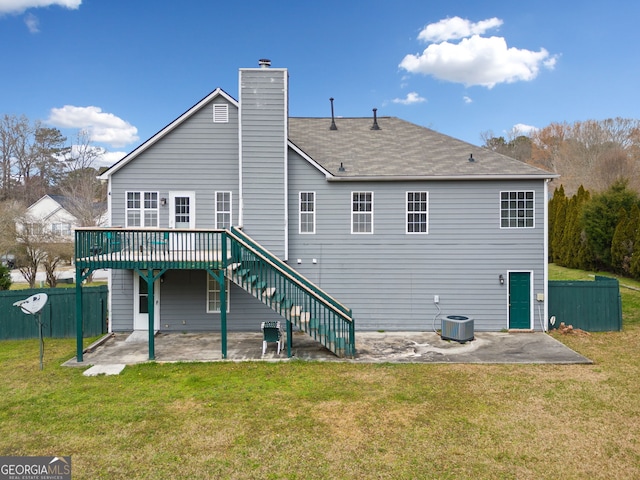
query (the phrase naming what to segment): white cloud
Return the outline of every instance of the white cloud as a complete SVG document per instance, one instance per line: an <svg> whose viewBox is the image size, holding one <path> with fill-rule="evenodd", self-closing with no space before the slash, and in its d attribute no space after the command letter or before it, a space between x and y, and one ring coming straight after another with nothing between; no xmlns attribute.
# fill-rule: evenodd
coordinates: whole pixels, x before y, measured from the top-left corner
<svg viewBox="0 0 640 480"><path fill-rule="evenodd" d="M403 99L397 98L393 100L393 103L407 105L426 102L427 100L426 98L422 97L416 92L411 92Z"/></svg>
<svg viewBox="0 0 640 480"><path fill-rule="evenodd" d="M25 16L24 21L28 29L29 29L30 33L37 33L40 31L39 28L39 20L36 16L32 14L29 14Z"/></svg>
<svg viewBox="0 0 640 480"><path fill-rule="evenodd" d="M530 81L537 77L541 67L552 69L555 65L558 56L552 56L544 47L537 51L508 47L505 38L496 36L482 37L480 34L491 28L501 25L502 21L496 18L474 23L455 17L425 27L418 38L422 40L440 42L429 44L422 53L406 55L399 66L410 73L419 73L450 82L461 83L467 86L479 85L491 88L500 83L511 83L519 81ZM456 44L446 40L463 38Z"/></svg>
<svg viewBox="0 0 640 480"><path fill-rule="evenodd" d="M418 34L418 39L429 43L435 43L450 40L454 40L464 38L476 34L483 34L488 30L499 27L503 24L502 20L497 18L493 18L474 23L456 16L456 17L444 19L436 23L426 25L424 29Z"/></svg>
<svg viewBox="0 0 640 480"><path fill-rule="evenodd" d="M28 9L33 8L47 7L55 5L70 9L78 9L83 0L0 0L0 14L7 13L13 13L18 14L23 12Z"/></svg>
<svg viewBox="0 0 640 480"><path fill-rule="evenodd" d="M468 96L463 96L463 100L465 104L469 104L473 102L473 100Z"/></svg>
<svg viewBox="0 0 640 480"><path fill-rule="evenodd" d="M128 152L118 151L116 152L105 152L96 159L96 163L97 163L96 167L100 167L104 166L109 167L111 166L124 157Z"/></svg>
<svg viewBox="0 0 640 480"><path fill-rule="evenodd" d="M517 133L517 135L523 135L528 136L538 130L538 128L534 126L518 123L513 126L512 131Z"/></svg>
<svg viewBox="0 0 640 480"><path fill-rule="evenodd" d="M110 145L116 147L121 147L134 142L138 141L137 128L113 114L104 112L98 107L93 106L83 107L79 107L68 105L63 106L65 107L52 109L47 123L58 127L83 129L87 131L91 141Z"/></svg>

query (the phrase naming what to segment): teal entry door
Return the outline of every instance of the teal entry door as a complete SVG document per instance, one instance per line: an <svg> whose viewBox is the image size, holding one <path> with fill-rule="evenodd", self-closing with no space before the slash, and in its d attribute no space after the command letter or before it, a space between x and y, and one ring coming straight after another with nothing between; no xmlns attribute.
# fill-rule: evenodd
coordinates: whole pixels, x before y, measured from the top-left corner
<svg viewBox="0 0 640 480"><path fill-rule="evenodd" d="M531 329L531 276L530 272L509 272L509 329Z"/></svg>

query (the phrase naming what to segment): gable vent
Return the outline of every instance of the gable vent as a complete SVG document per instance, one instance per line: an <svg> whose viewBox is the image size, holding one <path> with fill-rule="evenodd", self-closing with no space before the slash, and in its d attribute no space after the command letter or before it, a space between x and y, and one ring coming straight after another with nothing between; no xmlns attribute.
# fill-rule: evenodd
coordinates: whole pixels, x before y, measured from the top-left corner
<svg viewBox="0 0 640 480"><path fill-rule="evenodd" d="M213 104L213 123L228 123L229 119L228 114L228 104Z"/></svg>

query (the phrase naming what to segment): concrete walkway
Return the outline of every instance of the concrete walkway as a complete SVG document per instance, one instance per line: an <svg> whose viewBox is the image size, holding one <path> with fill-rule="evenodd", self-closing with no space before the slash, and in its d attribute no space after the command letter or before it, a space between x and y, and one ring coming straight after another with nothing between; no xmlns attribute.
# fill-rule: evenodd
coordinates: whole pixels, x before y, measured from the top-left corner
<svg viewBox="0 0 640 480"><path fill-rule="evenodd" d="M592 361L573 351L546 333L516 333L476 332L474 341L463 343L442 340L435 332L356 332L356 358L339 358L306 335L296 331L292 338L292 358L287 357L286 345L278 356L275 344L269 343L267 353L262 356L262 335L258 333L228 333L227 361L287 361L294 360L369 363L461 363L506 364L590 364ZM120 366L148 362L148 338L146 333L137 332L132 335L122 333L109 335L88 349L81 364L74 358L65 363L66 366L102 366L96 374L105 373L103 366L112 366L110 370L121 370ZM220 333L160 333L155 336L155 362L205 362L222 361Z"/></svg>

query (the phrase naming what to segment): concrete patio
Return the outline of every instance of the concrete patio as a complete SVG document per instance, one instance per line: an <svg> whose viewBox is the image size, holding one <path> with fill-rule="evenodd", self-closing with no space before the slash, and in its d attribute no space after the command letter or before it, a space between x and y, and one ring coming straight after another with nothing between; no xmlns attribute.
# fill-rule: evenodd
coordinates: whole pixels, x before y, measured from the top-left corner
<svg viewBox="0 0 640 480"><path fill-rule="evenodd" d="M262 335L258 333L236 333L228 333L227 360L222 359L220 333L160 333L155 336L155 362L269 361L288 361L295 360L363 363L453 363L512 364L591 364L591 360L577 353L547 334L538 332L514 333L492 332L476 332L474 340L464 343L443 340L435 332L357 332L356 337L356 358L339 358L305 334L294 332L292 339L292 358L287 357L286 342L282 351L277 355L275 343L269 343L266 354L262 356ZM75 357L63 365L75 367L100 366L93 371L108 373L110 365L124 366L148 361L148 346L146 333L137 332L133 335L126 333L109 334L87 349L82 362L78 363Z"/></svg>

